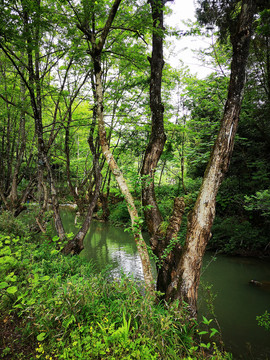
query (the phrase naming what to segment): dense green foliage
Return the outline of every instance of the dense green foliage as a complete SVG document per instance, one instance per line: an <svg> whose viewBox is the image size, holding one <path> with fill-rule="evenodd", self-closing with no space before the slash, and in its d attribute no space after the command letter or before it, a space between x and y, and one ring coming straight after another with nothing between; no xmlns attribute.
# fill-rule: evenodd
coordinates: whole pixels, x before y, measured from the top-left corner
<svg viewBox="0 0 270 360"><path fill-rule="evenodd" d="M56 248L58 237L49 240L45 237L32 238L23 236L0 234L0 277L1 332L0 357L8 359L165 359L201 359L207 356L203 349L212 350L211 358L216 359L230 358L218 351L213 340L218 330L209 327L210 321L204 319L203 323L209 331L210 340L205 342L199 338L209 332L204 330L198 335L197 322L188 320L184 310L180 313L176 306L167 308L160 304L155 304L144 296L142 287L124 276L116 280L111 277L108 268L99 274L95 273L93 265L79 257L65 257ZM20 225L16 219L13 224ZM5 219L1 216L1 222Z"/></svg>
<svg viewBox="0 0 270 360"><path fill-rule="evenodd" d="M41 146L37 137L37 122L40 121L44 146L54 179L59 202L76 202L81 212L85 212L95 186L95 177L93 165L93 151L89 147L89 138L93 139L102 174L102 205L96 208L99 218L109 219L117 224L129 222L129 215L117 185L104 160L100 155L95 114L95 93L93 89L93 69L88 52L89 43L81 39L80 27L94 16L96 29L101 29L108 14L109 2L82 2L75 5L71 2L54 3L23 0L18 2L17 7L4 0L1 22L0 138L0 206L16 216L24 209L27 201L42 202L47 191L50 198L51 175L40 156ZM168 140L155 173L156 194L162 215L168 220L175 196L184 196L187 204L186 216L194 203L219 126L226 98L231 50L226 33L226 24L236 3L221 2L208 9L206 2L201 1L200 22L215 21L215 14L226 13L222 25L224 32L221 43L212 35L213 44L201 56L208 65L217 70L204 79L198 79L183 68L175 69L166 64L163 70L163 93L165 128ZM232 253L238 251L252 254L257 251L264 251L268 243L269 224L268 199L269 185L269 141L270 135L269 120L269 10L265 9L256 20L248 69L248 77L238 133L230 169L217 197L217 220L214 226L211 248ZM129 0L121 7L117 15L102 57L104 77L104 110L108 136L113 152L135 198L141 216L140 199L140 171L150 131L149 84L150 69L148 44L151 32L151 21L147 4ZM46 228L46 222L40 213L40 222ZM198 34L202 28L190 31Z"/></svg>

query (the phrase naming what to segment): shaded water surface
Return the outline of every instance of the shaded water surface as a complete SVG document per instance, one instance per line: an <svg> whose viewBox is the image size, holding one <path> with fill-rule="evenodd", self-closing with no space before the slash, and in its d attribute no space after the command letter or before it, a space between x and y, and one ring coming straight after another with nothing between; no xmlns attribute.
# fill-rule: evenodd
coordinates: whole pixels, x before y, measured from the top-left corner
<svg viewBox="0 0 270 360"><path fill-rule="evenodd" d="M207 313L206 307L203 300L205 292L202 289L204 284L208 283L212 285L212 289L216 296L214 303L216 315L222 331L223 339L227 348L239 359L270 359L270 333L257 325L256 316L263 314L266 310L270 311L270 288L257 287L249 284L250 279L256 279L260 281L270 281L270 263L267 261L249 258L219 256L206 269L201 276L202 284L199 299L199 312ZM211 260L211 254L207 253L204 258L204 266Z"/></svg>
<svg viewBox="0 0 270 360"><path fill-rule="evenodd" d="M202 284L212 284L212 292L217 295L214 303L216 315L222 331L223 339L228 350L232 352L235 359L270 359L270 333L257 325L256 316L263 314L267 309L270 313L270 290L250 285L248 280L255 279L261 281L270 281L270 263L262 260L247 258L218 256L214 262L212 254L207 253L204 258L204 267L202 278ZM132 235L119 228L114 227L106 223L93 222L84 243L86 247L80 255L94 262L97 272L110 265L112 273L116 278L122 271L126 274L130 274L138 280L142 280L142 269L141 264ZM214 318L208 312L205 302L205 293L202 285L199 294L199 312L209 318ZM65 227L67 231L74 231L74 213L65 212Z"/></svg>

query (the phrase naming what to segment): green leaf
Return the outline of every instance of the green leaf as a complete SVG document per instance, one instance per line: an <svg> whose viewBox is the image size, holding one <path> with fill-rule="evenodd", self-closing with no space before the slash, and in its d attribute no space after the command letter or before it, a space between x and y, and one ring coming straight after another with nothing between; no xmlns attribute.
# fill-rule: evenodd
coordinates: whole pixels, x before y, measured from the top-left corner
<svg viewBox="0 0 270 360"><path fill-rule="evenodd" d="M46 275L47 276L43 276L41 279L41 281L46 281L50 280L50 276Z"/></svg>
<svg viewBox="0 0 270 360"><path fill-rule="evenodd" d="M4 289L4 288L8 287L8 283L6 282L1 282L0 285L0 289Z"/></svg>
<svg viewBox="0 0 270 360"><path fill-rule="evenodd" d="M208 334L208 331L202 331L197 334L201 335Z"/></svg>
<svg viewBox="0 0 270 360"><path fill-rule="evenodd" d="M75 319L74 315L71 315L71 316L63 321L63 326L66 330L71 324L76 322L76 317Z"/></svg>
<svg viewBox="0 0 270 360"><path fill-rule="evenodd" d="M15 294L17 291L17 287L16 286L12 286L8 288L7 287L7 292L10 294Z"/></svg>
<svg viewBox="0 0 270 360"><path fill-rule="evenodd" d="M202 322L207 325L209 325L212 321L212 319L208 320L203 316L203 321Z"/></svg>
<svg viewBox="0 0 270 360"><path fill-rule="evenodd" d="M30 306L36 303L36 299L32 298L31 298L27 300L26 303L29 307Z"/></svg>
<svg viewBox="0 0 270 360"><path fill-rule="evenodd" d="M211 328L210 338L216 334L220 332L216 329L214 328L213 328Z"/></svg>
<svg viewBox="0 0 270 360"><path fill-rule="evenodd" d="M37 340L40 342L44 340L46 336L46 333L43 332L41 333L37 336Z"/></svg>

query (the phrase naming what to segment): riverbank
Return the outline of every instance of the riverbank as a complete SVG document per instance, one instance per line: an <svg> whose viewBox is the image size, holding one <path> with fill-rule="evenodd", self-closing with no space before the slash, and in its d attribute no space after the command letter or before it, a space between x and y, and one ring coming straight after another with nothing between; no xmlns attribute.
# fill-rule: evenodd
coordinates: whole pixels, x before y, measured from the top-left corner
<svg viewBox="0 0 270 360"><path fill-rule="evenodd" d="M213 224L211 237L207 246L207 250L215 251L221 254L244 257L249 257L270 259L270 245L268 232L264 228L256 227L249 222L247 218L229 217L223 217L217 215ZM106 200L106 216L103 208L104 204L99 200L95 209L93 216L94 219L100 222L107 222L118 227L127 228L130 223L130 218L126 204L122 197L111 194ZM160 198L160 208L164 218L170 213L173 205L173 200L164 196ZM63 198L60 205L61 209L76 212L76 219L80 220L80 214L77 205ZM182 221L182 226L179 235L179 241L184 243L185 239L185 234L182 230L186 228L187 216L188 212L192 209L191 203L187 205L185 214ZM139 210L139 216L144 217L140 204L140 200L135 198L136 205ZM141 223L143 231L148 232L145 223ZM31 203L27 205L33 209L37 203ZM85 204L84 212L87 210L87 204ZM164 226L166 226L166 220L164 220ZM1 223L0 230L1 232Z"/></svg>
<svg viewBox="0 0 270 360"><path fill-rule="evenodd" d="M56 237L50 240L44 237L23 237L1 234L0 243L1 261L0 265L1 285L1 322L0 329L1 333L0 358L16 360L45 359L146 359L209 359L230 359L229 355L221 352L216 348L214 335L207 341L200 338L204 333L199 333L197 322L187 320L185 312L179 313L174 306L168 307L153 303L141 293L138 283L122 275L114 281L106 268L97 275L91 262L79 257L65 257L60 254L61 245ZM205 328L207 332L211 333L210 328Z"/></svg>

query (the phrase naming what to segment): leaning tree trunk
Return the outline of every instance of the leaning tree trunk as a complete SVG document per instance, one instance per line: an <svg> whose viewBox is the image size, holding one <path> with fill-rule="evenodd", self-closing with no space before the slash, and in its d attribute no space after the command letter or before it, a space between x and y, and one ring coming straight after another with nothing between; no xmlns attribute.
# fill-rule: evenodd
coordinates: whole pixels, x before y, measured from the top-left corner
<svg viewBox="0 0 270 360"><path fill-rule="evenodd" d="M142 236L138 213L132 196L129 190L124 177L118 166L112 153L109 147L106 135L106 131L103 118L103 93L101 71L100 57L94 59L94 64L96 84L97 108L97 112L99 132L100 142L103 154L115 178L126 201L130 217L131 218L132 230L137 247L137 249L141 259L145 283L148 290L151 294L154 289L154 283L151 269L151 265L146 244Z"/></svg>
<svg viewBox="0 0 270 360"><path fill-rule="evenodd" d="M184 300L189 306L190 312L192 316L196 316L197 310L197 296L202 260L210 234L215 214L215 210L216 196L225 174L228 169L233 149L235 136L238 124L245 81L245 70L249 53L249 47L252 31L252 24L254 12L254 0L243 0L241 12L237 30L232 38L233 52L230 80L227 99L224 112L219 131L204 177L200 192L194 207L188 219L186 242L182 255L177 267L175 277L166 292L166 299L174 300L179 299L181 304Z"/></svg>
<svg viewBox="0 0 270 360"><path fill-rule="evenodd" d="M68 242L62 251L65 254L78 254L84 249L84 245L83 241L90 227L93 215L100 193L101 186L102 180L101 169L99 163L99 155L97 149L97 145L95 146L93 138L94 131L96 124L96 111L94 108L93 115L93 120L90 131L88 141L89 147L93 156L93 165L95 185L95 189L89 205L87 213L84 221L82 226L78 232L73 239Z"/></svg>
<svg viewBox="0 0 270 360"><path fill-rule="evenodd" d="M78 24L79 29L85 34L88 40L91 45L91 49L90 53L93 61L95 80L95 85L96 107L99 133L100 142L103 154L114 176L127 203L132 225L132 230L137 247L142 263L144 277L147 290L152 293L154 289L154 285L150 261L146 244L142 236L140 227L138 214L134 202L133 198L129 190L125 180L117 164L111 151L107 140L106 131L104 123L103 104L103 90L102 79L101 56L108 34L117 12L119 6L122 0L115 0L109 12L107 20L103 29L98 38L95 29L95 19L92 17L92 31L90 32L86 26L82 24Z"/></svg>

